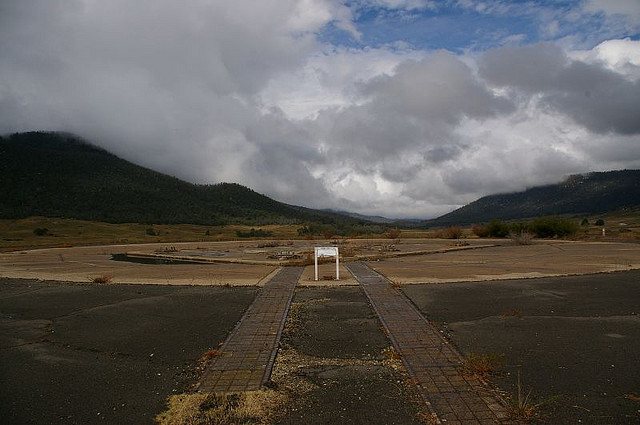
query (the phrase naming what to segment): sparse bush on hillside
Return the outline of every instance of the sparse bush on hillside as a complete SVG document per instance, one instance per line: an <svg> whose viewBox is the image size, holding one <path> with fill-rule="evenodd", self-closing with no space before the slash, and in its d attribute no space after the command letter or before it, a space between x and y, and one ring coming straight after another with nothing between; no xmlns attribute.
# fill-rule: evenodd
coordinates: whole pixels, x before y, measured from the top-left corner
<svg viewBox="0 0 640 425"><path fill-rule="evenodd" d="M589 224L589 222L587 218L584 218L581 223L581 226L588 226Z"/></svg>
<svg viewBox="0 0 640 425"><path fill-rule="evenodd" d="M598 219L595 223L596 226L603 226L605 225L605 221L602 219Z"/></svg>
<svg viewBox="0 0 640 425"><path fill-rule="evenodd" d="M157 234L153 228L154 227L150 227L145 230L146 234L150 236L157 236Z"/></svg>
<svg viewBox="0 0 640 425"><path fill-rule="evenodd" d="M49 232L47 228L37 228L33 230L34 235L39 236L44 236L49 234Z"/></svg>
<svg viewBox="0 0 640 425"><path fill-rule="evenodd" d="M244 238L265 237L270 237L274 234L270 231L266 231L262 229L256 229L252 228L250 231L246 232L239 230L236 231L236 236L240 238Z"/></svg>

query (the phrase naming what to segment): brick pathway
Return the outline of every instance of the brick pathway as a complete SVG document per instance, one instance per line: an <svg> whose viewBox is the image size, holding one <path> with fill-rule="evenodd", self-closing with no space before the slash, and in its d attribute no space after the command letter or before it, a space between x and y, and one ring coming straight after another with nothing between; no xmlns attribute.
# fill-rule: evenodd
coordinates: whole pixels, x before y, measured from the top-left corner
<svg viewBox="0 0 640 425"><path fill-rule="evenodd" d="M460 373L465 360L461 356L424 317L405 296L391 286L388 280L362 263L351 263L346 266L361 285L369 300L384 326L394 346L399 353L408 372L415 381L436 422L442 424L477 425L514 423L508 420L508 414L504 405L495 392L471 376Z"/></svg>
<svg viewBox="0 0 640 425"><path fill-rule="evenodd" d="M198 391L203 392L229 392L257 390L269 379L275 358L280 337L289 310L295 287L302 272L303 267L288 267L283 269L267 283L220 349L218 354L207 367L200 381Z"/></svg>

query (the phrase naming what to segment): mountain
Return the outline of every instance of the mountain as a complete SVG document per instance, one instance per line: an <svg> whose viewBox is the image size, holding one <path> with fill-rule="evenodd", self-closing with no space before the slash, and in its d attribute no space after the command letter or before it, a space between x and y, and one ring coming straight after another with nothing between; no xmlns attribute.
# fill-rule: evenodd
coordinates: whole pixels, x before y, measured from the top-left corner
<svg viewBox="0 0 640 425"><path fill-rule="evenodd" d="M622 170L620 171L597 172L581 175L572 175L560 183L531 188L523 192L486 196L441 217L425 222L428 226L439 226L460 225L487 222L493 219L509 220L530 218L550 215L573 214L599 214L636 206L640 206L640 170Z"/></svg>
<svg viewBox="0 0 640 425"><path fill-rule="evenodd" d="M330 209L324 209L321 211L343 215L349 216L358 219L374 223L387 224L395 223L395 220L380 216L374 216L364 215L356 213L345 211Z"/></svg>
<svg viewBox="0 0 640 425"><path fill-rule="evenodd" d="M0 137L0 218L23 218L31 216L62 217L118 223L127 222L154 223L158 224L185 223L210 225L236 223L253 225L308 222L345 225L364 224L364 221L342 215L293 206L278 202L238 184L196 185L135 165L69 134L42 132L29 132Z"/></svg>

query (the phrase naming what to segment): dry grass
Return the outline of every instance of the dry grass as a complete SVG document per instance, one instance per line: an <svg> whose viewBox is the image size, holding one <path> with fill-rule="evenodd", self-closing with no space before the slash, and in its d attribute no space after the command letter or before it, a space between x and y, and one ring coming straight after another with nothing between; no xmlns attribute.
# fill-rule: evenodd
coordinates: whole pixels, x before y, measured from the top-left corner
<svg viewBox="0 0 640 425"><path fill-rule="evenodd" d="M514 243L516 245L532 245L534 236L531 234L527 232L521 232L519 233L512 233L510 234L510 238Z"/></svg>
<svg viewBox="0 0 640 425"><path fill-rule="evenodd" d="M100 222L58 218L36 217L31 217L24 219L10 220L4 219L0 220L0 249L18 249L28 247L56 247L92 244L115 244L126 243L220 241L237 240L236 231L248 231L252 227L239 225L217 226L208 226L185 224L163 225L153 224L154 235L147 234L148 224L128 223L116 224ZM260 226L263 230L272 232L275 239L298 239L297 230L299 225L272 225ZM46 235L38 236L34 234L34 229L45 228L49 230Z"/></svg>
<svg viewBox="0 0 640 425"><path fill-rule="evenodd" d="M629 400L637 402L640 402L640 396L633 394L628 393L630 394L625 394L624 397Z"/></svg>
<svg viewBox="0 0 640 425"><path fill-rule="evenodd" d="M402 283L401 282L396 280L391 280L393 281L390 281L391 286L396 289L400 289L402 287Z"/></svg>
<svg viewBox="0 0 640 425"><path fill-rule="evenodd" d="M89 281L93 283L104 284L111 283L113 279L113 276L106 274L94 277L89 277Z"/></svg>
<svg viewBox="0 0 640 425"><path fill-rule="evenodd" d="M440 237L444 239L459 239L463 236L463 231L461 227L459 226L451 226L443 230Z"/></svg>
<svg viewBox="0 0 640 425"><path fill-rule="evenodd" d="M399 360L401 359L401 355L393 346L389 346L382 351L382 355L390 360Z"/></svg>
<svg viewBox="0 0 640 425"><path fill-rule="evenodd" d="M167 403L168 409L156 417L156 423L160 425L200 425L211 424L226 425L249 424L268 424L272 422L274 412L286 402L286 395L272 390L263 390L239 393L221 394L205 394L201 393L173 395L169 397Z"/></svg>
<svg viewBox="0 0 640 425"><path fill-rule="evenodd" d="M514 317L521 318L522 316L521 311L518 309L515 309L511 310L507 310L502 312L501 315L503 317Z"/></svg>
<svg viewBox="0 0 640 425"><path fill-rule="evenodd" d="M464 368L464 372L478 377L485 378L491 373L499 372L504 366L505 358L504 354L482 354L470 353L467 357L467 361Z"/></svg>
<svg viewBox="0 0 640 425"><path fill-rule="evenodd" d="M218 350L214 349L212 349L207 351L201 356L200 361L206 361L212 358L216 357L220 354Z"/></svg>

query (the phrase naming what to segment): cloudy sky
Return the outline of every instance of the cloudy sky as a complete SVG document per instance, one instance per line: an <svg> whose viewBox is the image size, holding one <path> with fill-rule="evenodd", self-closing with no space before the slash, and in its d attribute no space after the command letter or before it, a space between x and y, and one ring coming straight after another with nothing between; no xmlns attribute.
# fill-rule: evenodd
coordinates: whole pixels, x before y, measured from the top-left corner
<svg viewBox="0 0 640 425"><path fill-rule="evenodd" d="M71 131L133 162L197 183L238 182L281 201L317 208L331 208L392 217L429 218L443 214L487 194L520 190L534 185L555 182L572 173L640 167L640 0L479 1L475 0L132 0L0 0L0 134L32 130Z"/></svg>

